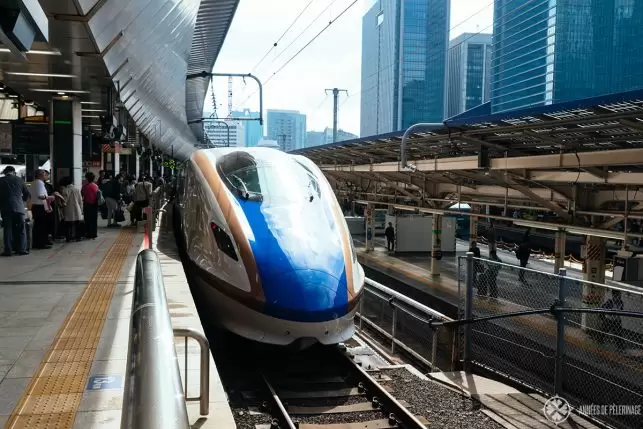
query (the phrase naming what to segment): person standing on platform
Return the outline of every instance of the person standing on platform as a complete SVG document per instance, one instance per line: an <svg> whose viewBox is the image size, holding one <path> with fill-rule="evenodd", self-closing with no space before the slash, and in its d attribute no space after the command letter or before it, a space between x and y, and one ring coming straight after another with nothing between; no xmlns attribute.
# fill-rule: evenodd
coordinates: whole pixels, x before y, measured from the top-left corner
<svg viewBox="0 0 643 429"><path fill-rule="evenodd" d="M80 241L81 237L79 233L79 223L82 217L82 198L81 191L73 185L71 177L65 177L60 182L62 196L64 200L63 211L65 226L66 241L69 242L73 239L76 241Z"/></svg>
<svg viewBox="0 0 643 429"><path fill-rule="evenodd" d="M45 186L45 182L46 174L44 170L40 169L35 172L35 179L30 189L31 197L33 219L34 223L32 232L33 236L33 249L50 249L52 245L49 240L50 224L50 218L47 216L52 212L51 203L55 197L49 196Z"/></svg>
<svg viewBox="0 0 643 429"><path fill-rule="evenodd" d="M489 262L486 263L486 269L481 277L482 277L478 291L478 295L486 295L488 290L490 298L498 298L497 278L500 270L503 266L499 265L502 263L495 250L489 252Z"/></svg>
<svg viewBox="0 0 643 429"><path fill-rule="evenodd" d="M607 314L601 313L600 318L602 326L600 338L599 342L604 343L606 338L612 338L620 350L625 350L625 345L624 332L622 324L622 319L620 315L616 314ZM612 297L603 304L600 308L607 310L624 310L624 305L620 290L612 289Z"/></svg>
<svg viewBox="0 0 643 429"><path fill-rule="evenodd" d="M388 226L385 230L385 235L387 242L387 249L390 253L394 251L395 235L395 231L393 227L392 222L388 222Z"/></svg>
<svg viewBox="0 0 643 429"><path fill-rule="evenodd" d="M4 239L4 250L1 256L11 256L14 250L17 255L26 255L29 253L27 249L27 238L25 228L25 202L28 201L30 194L22 179L16 175L15 167L7 166L3 171L4 177L0 178L0 213L3 219ZM13 247L18 242L17 248Z"/></svg>
<svg viewBox="0 0 643 429"><path fill-rule="evenodd" d="M528 284L525 278L525 269L528 263L531 251L530 246L529 237L526 233L522 242L519 246L516 251L516 256L520 263L519 280L523 285L528 285Z"/></svg>
<svg viewBox="0 0 643 429"><path fill-rule="evenodd" d="M98 185L94 183L95 177L94 173L88 172L85 177L87 183L82 187L81 192L83 203L83 213L85 224L85 232L88 238L93 239L97 239L97 224L99 201L102 197L99 193Z"/></svg>

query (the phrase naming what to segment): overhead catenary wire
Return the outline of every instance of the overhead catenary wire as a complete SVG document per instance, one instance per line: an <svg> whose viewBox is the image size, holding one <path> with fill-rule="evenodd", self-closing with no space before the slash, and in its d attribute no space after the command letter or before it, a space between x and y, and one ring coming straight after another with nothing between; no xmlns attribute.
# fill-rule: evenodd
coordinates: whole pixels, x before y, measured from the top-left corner
<svg viewBox="0 0 643 429"><path fill-rule="evenodd" d="M301 17L312 4L316 0L310 0L306 5L299 13L286 29L279 37L264 55L252 68L250 73L253 73L256 69L267 57L275 48L277 48L279 43L292 28Z"/></svg>
<svg viewBox="0 0 643 429"><path fill-rule="evenodd" d="M288 48L320 18L336 0L333 0L287 47L279 53L275 59L285 52ZM495 1L492 1L485 6L450 28L449 32L462 25L470 20L495 3ZM349 94L349 98L353 96L362 94L373 89L377 88L377 84L375 86ZM369 78L390 67L396 64L395 59L394 62L386 65L367 77ZM463 43L470 38L483 32L493 25L497 20L495 20L492 24L473 34L468 38L459 43L458 45ZM248 96L240 105L244 104L258 92L256 90ZM279 70L273 73L268 80L273 79L271 78L283 68L283 65ZM535 0L530 0L525 5L530 3ZM341 104L345 104L348 100L348 98ZM519 6L516 10L517 10L524 6ZM500 19L509 13L505 13ZM355 2L348 6L350 8ZM332 23L335 20L331 20Z"/></svg>
<svg viewBox="0 0 643 429"><path fill-rule="evenodd" d="M336 17L331 19L325 27L324 27L311 39L301 48L284 63L265 81L264 80L263 85L264 89L269 82L291 62L300 54L320 37L327 29L356 4L358 3L358 0L353 0L348 6L339 13ZM256 90L241 103L242 105L258 92Z"/></svg>

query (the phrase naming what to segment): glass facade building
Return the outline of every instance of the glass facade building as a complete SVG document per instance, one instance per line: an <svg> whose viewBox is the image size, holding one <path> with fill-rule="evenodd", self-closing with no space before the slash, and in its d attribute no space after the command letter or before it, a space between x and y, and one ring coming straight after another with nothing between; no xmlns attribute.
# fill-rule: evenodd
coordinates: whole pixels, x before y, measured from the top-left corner
<svg viewBox="0 0 643 429"><path fill-rule="evenodd" d="M543 105L597 96L643 88L643 46L640 42L643 36L643 1L635 0L495 0L491 108L492 113L533 106Z"/></svg>
<svg viewBox="0 0 643 429"><path fill-rule="evenodd" d="M243 122L244 134L244 143L245 147L252 147L257 146L258 142L263 138L263 127L258 120L244 120ZM232 111L232 118L259 118L259 112L253 112L249 109L245 109L242 111Z"/></svg>
<svg viewBox="0 0 643 429"><path fill-rule="evenodd" d="M464 33L451 41L448 55L447 70L447 100L445 110L445 117L449 118L471 109L489 101L491 79L490 81L491 61L492 55L491 50L492 38L491 34Z"/></svg>
<svg viewBox="0 0 643 429"><path fill-rule="evenodd" d="M443 120L445 93L445 72L449 30L450 0L377 0L363 17L362 30L362 81L360 131L361 136L375 135L405 129L417 122L439 122Z"/></svg>
<svg viewBox="0 0 643 429"><path fill-rule="evenodd" d="M267 110L267 139L277 141L282 151L288 151L305 148L306 146L306 116L297 111L285 110Z"/></svg>

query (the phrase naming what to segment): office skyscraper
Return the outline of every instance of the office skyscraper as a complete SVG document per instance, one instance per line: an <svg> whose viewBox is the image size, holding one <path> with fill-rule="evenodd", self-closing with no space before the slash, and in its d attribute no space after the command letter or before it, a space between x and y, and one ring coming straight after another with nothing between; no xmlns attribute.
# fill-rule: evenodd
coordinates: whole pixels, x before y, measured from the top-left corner
<svg viewBox="0 0 643 429"><path fill-rule="evenodd" d="M556 0L495 0L494 22L491 111L499 112L532 106L543 105L643 88L643 2L635 0L594 0L590 1Z"/></svg>
<svg viewBox="0 0 643 429"><path fill-rule="evenodd" d="M243 120L244 136L244 147L252 147L256 146L263 136L263 128L258 120ZM245 109L242 111L232 111L232 118L259 118L259 113L250 111L250 109Z"/></svg>
<svg viewBox="0 0 643 429"><path fill-rule="evenodd" d="M235 121L220 119L215 120L217 121L204 121L204 128L205 134L209 140L211 146L220 147L243 147L245 143L244 134L244 121Z"/></svg>
<svg viewBox="0 0 643 429"><path fill-rule="evenodd" d="M448 55L446 84L447 90L447 99L445 113L446 118L452 117L489 101L491 76L490 77L491 61L491 52L492 34L486 34L464 33L451 41Z"/></svg>
<svg viewBox="0 0 643 429"><path fill-rule="evenodd" d="M306 116L297 111L285 110L267 110L267 139L277 141L283 151L289 151L306 147Z"/></svg>
<svg viewBox="0 0 643 429"><path fill-rule="evenodd" d="M362 27L362 50L361 136L375 135L405 129L416 122L439 122L443 120L445 94L445 68L449 35L449 22L450 0L377 0L363 18Z"/></svg>

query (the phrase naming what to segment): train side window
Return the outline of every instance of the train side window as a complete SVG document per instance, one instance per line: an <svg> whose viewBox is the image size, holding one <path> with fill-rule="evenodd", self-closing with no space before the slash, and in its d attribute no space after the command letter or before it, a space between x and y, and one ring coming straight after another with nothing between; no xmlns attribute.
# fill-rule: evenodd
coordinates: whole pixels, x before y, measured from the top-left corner
<svg viewBox="0 0 643 429"><path fill-rule="evenodd" d="M220 250L230 257L236 261L238 261L238 257L234 248L233 242L227 233L215 223L211 222L210 226L214 235L215 240Z"/></svg>

